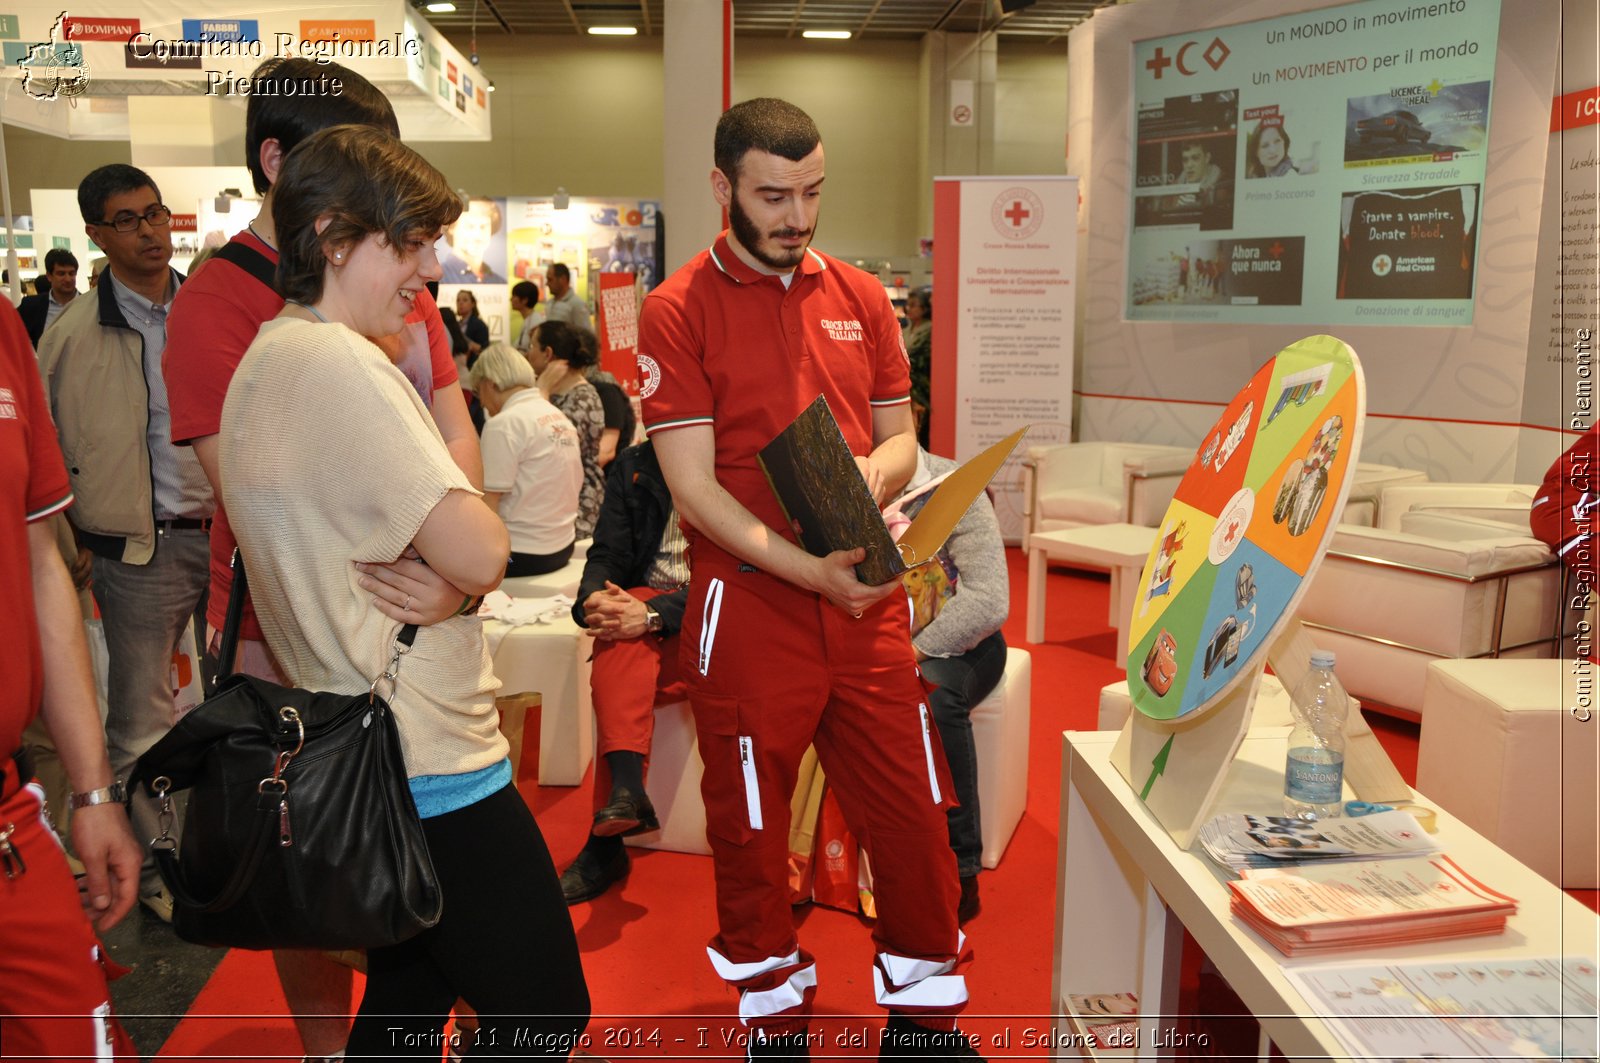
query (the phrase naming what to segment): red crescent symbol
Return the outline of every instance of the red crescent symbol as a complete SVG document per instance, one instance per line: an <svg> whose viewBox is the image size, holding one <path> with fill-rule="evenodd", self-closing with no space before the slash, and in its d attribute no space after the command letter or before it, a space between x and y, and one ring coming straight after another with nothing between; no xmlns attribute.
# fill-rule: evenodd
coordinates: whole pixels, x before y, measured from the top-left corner
<svg viewBox="0 0 1600 1063"><path fill-rule="evenodd" d="M1187 76L1195 74L1195 71L1187 68L1184 61L1184 57L1187 51L1194 46L1195 42L1191 41L1185 43L1179 50L1176 57L1176 66L1180 73Z"/></svg>

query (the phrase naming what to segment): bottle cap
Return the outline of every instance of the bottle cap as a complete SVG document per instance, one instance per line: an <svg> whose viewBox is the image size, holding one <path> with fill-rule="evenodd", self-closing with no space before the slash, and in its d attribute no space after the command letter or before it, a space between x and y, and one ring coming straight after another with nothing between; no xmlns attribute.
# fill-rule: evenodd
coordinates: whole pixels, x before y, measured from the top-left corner
<svg viewBox="0 0 1600 1063"><path fill-rule="evenodd" d="M1330 650L1316 650L1311 653L1310 662L1313 667L1322 668L1334 668L1336 661L1336 654Z"/></svg>

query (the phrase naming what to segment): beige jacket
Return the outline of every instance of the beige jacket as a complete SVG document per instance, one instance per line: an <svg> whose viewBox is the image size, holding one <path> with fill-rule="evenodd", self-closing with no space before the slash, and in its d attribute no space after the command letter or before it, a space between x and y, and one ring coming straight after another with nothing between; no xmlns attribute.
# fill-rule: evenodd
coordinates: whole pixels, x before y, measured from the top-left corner
<svg viewBox="0 0 1600 1063"><path fill-rule="evenodd" d="M69 516L75 528L99 538L84 542L98 553L131 564L146 564L154 554L155 536L151 466L148 444L149 392L143 369L143 339L121 313L108 272L92 294L74 299L41 338L38 352L41 374L76 501Z"/></svg>

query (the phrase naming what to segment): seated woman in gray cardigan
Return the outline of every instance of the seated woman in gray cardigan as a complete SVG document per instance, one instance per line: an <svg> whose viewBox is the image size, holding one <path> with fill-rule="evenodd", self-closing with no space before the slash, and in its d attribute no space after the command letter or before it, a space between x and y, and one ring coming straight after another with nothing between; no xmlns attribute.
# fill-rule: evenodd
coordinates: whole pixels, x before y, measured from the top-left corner
<svg viewBox="0 0 1600 1063"><path fill-rule="evenodd" d="M902 577L911 601L913 645L923 676L937 687L930 696L930 707L940 734L959 804L948 812L949 835L961 880L960 922L964 924L979 912L978 875L982 850L976 756L969 713L999 684L1005 669L1008 649L999 629L1009 613L1009 587L1004 548L996 516L986 495L980 495L964 515L933 563L913 569ZM918 467L907 488L908 494L958 467L956 462L918 449ZM933 492L926 491L899 507L906 518L913 518Z"/></svg>

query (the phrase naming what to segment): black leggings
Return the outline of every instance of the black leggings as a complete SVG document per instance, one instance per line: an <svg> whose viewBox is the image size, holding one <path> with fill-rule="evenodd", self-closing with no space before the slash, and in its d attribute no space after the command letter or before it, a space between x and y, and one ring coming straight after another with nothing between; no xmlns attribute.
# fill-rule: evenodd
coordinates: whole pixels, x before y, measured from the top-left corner
<svg viewBox="0 0 1600 1063"><path fill-rule="evenodd" d="M589 1021L590 1003L573 928L550 855L531 813L514 787L510 785L465 809L421 821L444 897L443 915L436 926L405 943L369 951L366 991L348 1041L348 1058L441 1058L444 1023L458 996L479 1013L477 1038L460 1046L467 1055L566 1056Z"/></svg>
<svg viewBox="0 0 1600 1063"><path fill-rule="evenodd" d="M509 577L519 577L548 574L564 567L571 558L575 547L575 543L551 554L532 554L512 552L505 575Z"/></svg>

